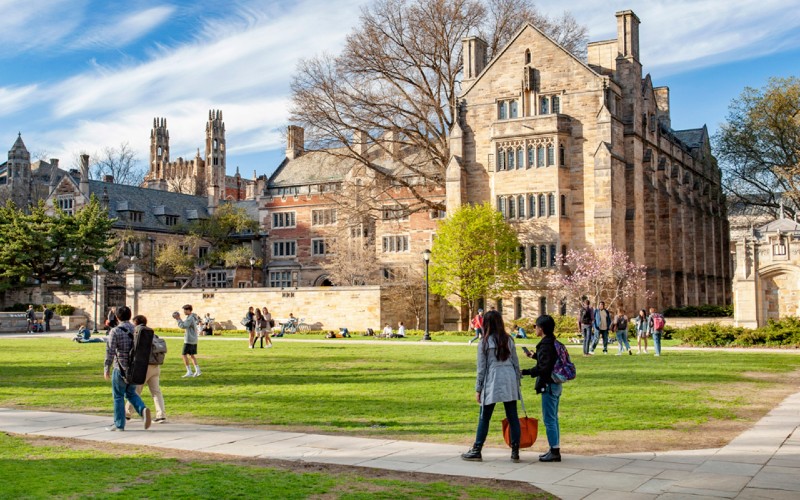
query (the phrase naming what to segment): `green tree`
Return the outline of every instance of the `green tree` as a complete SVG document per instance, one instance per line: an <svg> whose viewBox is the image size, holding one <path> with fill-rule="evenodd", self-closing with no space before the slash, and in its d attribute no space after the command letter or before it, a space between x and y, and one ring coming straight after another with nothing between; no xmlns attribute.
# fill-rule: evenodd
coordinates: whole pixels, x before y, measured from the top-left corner
<svg viewBox="0 0 800 500"><path fill-rule="evenodd" d="M0 209L0 288L11 288L24 285L30 277L43 282L55 280L65 283L80 279L89 279L93 271L93 263L108 256L113 246L112 221L94 196L89 203L73 215L69 215L58 209L55 215L47 215L43 201L26 213L10 202Z"/></svg>
<svg viewBox="0 0 800 500"><path fill-rule="evenodd" d="M244 208L237 207L230 203L226 203L219 206L209 219L199 221L189 228L190 234L208 242L211 248L208 261L213 262L220 260L224 260L224 256L236 246L238 241L234 236L244 234L257 233L259 226L258 221L250 217Z"/></svg>
<svg viewBox="0 0 800 500"><path fill-rule="evenodd" d="M746 88L738 99L731 102L727 119L714 138L715 154L722 164L725 190L730 202L758 207L776 216L782 202L793 217L800 209L800 78L790 77L786 78L772 78L763 89Z"/></svg>
<svg viewBox="0 0 800 500"><path fill-rule="evenodd" d="M471 316L471 310L476 300L483 297L500 297L504 292L516 289L519 281L519 242L516 232L489 203L481 205L465 205L439 224L432 250L430 270L430 287L433 292L444 297L456 307L467 307Z"/></svg>

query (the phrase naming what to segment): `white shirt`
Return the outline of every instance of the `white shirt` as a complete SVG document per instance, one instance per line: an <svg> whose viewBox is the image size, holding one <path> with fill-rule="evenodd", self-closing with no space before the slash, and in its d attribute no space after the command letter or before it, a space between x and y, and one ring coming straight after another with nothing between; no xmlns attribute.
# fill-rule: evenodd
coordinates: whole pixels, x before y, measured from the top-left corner
<svg viewBox="0 0 800 500"><path fill-rule="evenodd" d="M398 335L402 337L405 337L405 327L404 325L400 325L398 328Z"/></svg>
<svg viewBox="0 0 800 500"><path fill-rule="evenodd" d="M383 334L387 336L388 336L392 335L393 331L391 327L387 325L383 330Z"/></svg>

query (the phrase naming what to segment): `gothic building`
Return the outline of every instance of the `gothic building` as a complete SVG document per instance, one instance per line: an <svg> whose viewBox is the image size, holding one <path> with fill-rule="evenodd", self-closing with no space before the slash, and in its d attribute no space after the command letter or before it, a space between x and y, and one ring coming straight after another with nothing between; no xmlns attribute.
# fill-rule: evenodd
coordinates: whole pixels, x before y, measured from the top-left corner
<svg viewBox="0 0 800 500"><path fill-rule="evenodd" d="M256 180L249 181L242 178L237 169L235 176L226 176L226 149L225 126L221 110L210 110L205 132L204 153L202 157L199 148L193 159L178 158L174 161L170 161L170 139L166 118L154 118L150 139L149 170L141 187L208 197L210 208L216 207L220 200L238 201L254 197Z"/></svg>
<svg viewBox="0 0 800 500"><path fill-rule="evenodd" d="M57 159L31 161L30 154L22 139L20 133L8 153L7 161L0 164L0 203L10 199L19 207L25 207L36 203L41 199L46 198L53 186L68 173L59 168L59 160Z"/></svg>

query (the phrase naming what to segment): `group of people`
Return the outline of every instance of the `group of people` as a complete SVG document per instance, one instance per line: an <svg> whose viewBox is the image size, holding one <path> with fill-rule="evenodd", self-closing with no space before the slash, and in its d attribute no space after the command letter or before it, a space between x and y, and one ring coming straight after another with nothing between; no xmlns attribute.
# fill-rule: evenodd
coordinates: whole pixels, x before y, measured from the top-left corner
<svg viewBox="0 0 800 500"><path fill-rule="evenodd" d="M260 340L260 347L265 348L264 344L266 339L266 347L270 348L274 346L270 337L270 333L275 324L271 314L265 305L261 310L257 307L250 306L243 321L245 327L249 335L249 348L254 350L256 340ZM282 330L280 336L283 336L284 329ZM289 317L293 318L292 313Z"/></svg>
<svg viewBox="0 0 800 500"><path fill-rule="evenodd" d="M129 384L124 375L132 368L130 355L134 340L147 325L147 318L142 315L133 316L129 306L119 306L113 310L116 324L110 328L106 343L106 354L104 364L104 379L111 380L114 416L113 425L105 428L109 431L124 431L126 422L135 411L141 417L147 430L153 421L160 423L166 422L166 413L163 395L160 388L160 365L163 364L166 345L162 351L155 349L158 337L153 334L153 343L143 384ZM183 305L183 318L177 310L171 316L176 320L178 327L184 329L184 342L182 352L182 358L186 371L183 377L198 377L202 374L197 359L198 329L203 322L194 312L191 304ZM157 411L154 419L140 396L144 385L148 385Z"/></svg>
<svg viewBox="0 0 800 500"><path fill-rule="evenodd" d="M601 337L603 341L603 352L608 353L609 332L615 333L618 346L617 356L626 353L633 354L628 338L630 319L623 308L619 308L616 315L612 317L604 302L600 301L597 308L592 308L590 302L587 298L582 304L578 317L578 329L582 337L583 351L584 357L593 355ZM666 321L664 316L651 307L648 312L644 309L640 310L634 319L635 331L638 344L638 354L648 354L647 346L648 338L652 337L656 357L661 355L661 342Z"/></svg>
<svg viewBox="0 0 800 500"><path fill-rule="evenodd" d="M51 331L50 323L54 315L54 310L46 305L44 306L42 318L41 322L37 320L35 311L32 304L31 304L25 312L27 326L26 333L43 332L47 332Z"/></svg>
<svg viewBox="0 0 800 500"><path fill-rule="evenodd" d="M484 324L484 309L479 308L476 315L470 320L470 330L474 332L474 337L468 342L470 345L477 340L482 339ZM515 325L512 330L514 333L514 338L528 339L527 335L524 329L519 325ZM490 312L495 311L495 307L491 307Z"/></svg>
<svg viewBox="0 0 800 500"><path fill-rule="evenodd" d="M400 321L396 332L391 328L390 323L386 323L384 327L380 336L386 338L406 338L406 328L403 321Z"/></svg>

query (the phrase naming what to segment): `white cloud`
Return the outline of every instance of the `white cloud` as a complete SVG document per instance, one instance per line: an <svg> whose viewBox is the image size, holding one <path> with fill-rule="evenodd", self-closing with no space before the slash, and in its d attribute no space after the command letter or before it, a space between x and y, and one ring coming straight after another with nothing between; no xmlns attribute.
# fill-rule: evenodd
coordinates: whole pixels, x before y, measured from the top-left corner
<svg viewBox="0 0 800 500"><path fill-rule="evenodd" d="M0 117L6 115L10 115L14 112L26 106L26 101L32 97L37 88L37 84L31 84L21 87L0 87Z"/></svg>
<svg viewBox="0 0 800 500"><path fill-rule="evenodd" d="M123 47L147 34L167 20L171 14L175 11L175 7L165 6L159 6L132 13L127 13L116 18L105 19L102 25L94 26L75 40L72 44L73 48L101 47L105 48L114 47Z"/></svg>
<svg viewBox="0 0 800 500"><path fill-rule="evenodd" d="M83 10L89 0L27 0L23 2L12 0L0 0L0 24L3 30L3 51L0 51L0 57L6 58L15 56L20 52L42 49L58 45L78 27L83 17Z"/></svg>

